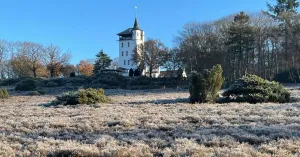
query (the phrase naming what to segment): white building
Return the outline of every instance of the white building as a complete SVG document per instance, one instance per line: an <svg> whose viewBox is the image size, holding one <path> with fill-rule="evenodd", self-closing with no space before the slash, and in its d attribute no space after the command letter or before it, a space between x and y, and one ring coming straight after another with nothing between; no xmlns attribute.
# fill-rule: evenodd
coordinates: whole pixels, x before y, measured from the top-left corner
<svg viewBox="0 0 300 157"><path fill-rule="evenodd" d="M131 59L135 49L137 45L143 44L144 43L145 35L144 31L140 29L139 24L137 18L135 18L135 20L133 28L129 28L117 34L119 37L119 62L120 68L125 69L126 69L127 72L123 75L127 75L128 77L128 71L131 69L135 70L136 68L137 70L137 65L133 63Z"/></svg>

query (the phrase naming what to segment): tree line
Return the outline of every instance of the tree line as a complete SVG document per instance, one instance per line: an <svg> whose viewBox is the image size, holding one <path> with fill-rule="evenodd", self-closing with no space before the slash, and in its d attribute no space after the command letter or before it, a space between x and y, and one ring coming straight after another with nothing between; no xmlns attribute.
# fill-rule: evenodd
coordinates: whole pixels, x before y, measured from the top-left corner
<svg viewBox="0 0 300 157"><path fill-rule="evenodd" d="M246 73L256 74L266 79L271 79L278 73L294 68L299 69L300 65L300 17L297 11L300 3L295 0L277 0L276 5L267 4L269 10L256 13L248 14L243 12L225 17L216 21L201 23L194 22L186 24L175 39L176 46L172 51L173 66L186 68L187 74L194 70L199 71L210 68L216 64L221 64L224 69L224 76L229 82L241 77Z"/></svg>
<svg viewBox="0 0 300 157"><path fill-rule="evenodd" d="M106 68L114 68L118 67L118 59L113 60L106 54L101 50L96 56L96 61L81 60L79 64L75 65L70 64L71 52L62 50L62 48L56 45L52 44L46 46L38 43L30 42L13 42L4 40L0 40L0 79L14 78L37 77L51 78L58 77L69 77L71 73L74 73L89 76L102 70Z"/></svg>
<svg viewBox="0 0 300 157"><path fill-rule="evenodd" d="M215 64L221 64L224 69L224 76L227 82L231 82L241 77L246 73L255 74L266 79L273 80L274 76L282 72L300 68L300 16L297 11L300 3L295 0L277 0L277 4L272 5L267 2L268 10L249 14L242 12L225 17L215 21L199 23L199 22L186 23L174 40L176 46L169 50L158 40L150 39L143 44L137 47L133 56L133 62L140 64L140 68L143 69L148 65L150 73L155 68L162 66L171 71L178 71L184 69L190 74L194 71L201 71L212 68Z"/></svg>
<svg viewBox="0 0 300 157"><path fill-rule="evenodd" d="M161 41L154 39L149 39L143 44L137 46L132 57L132 61L137 64L141 72L147 67L151 77L152 70L162 66L173 72L185 70L188 75L195 71L201 71L212 68L216 64L222 65L224 72L223 74L227 82L231 82L241 77L246 73L254 74L270 80L272 80L276 74L294 69L300 69L300 16L297 10L299 3L295 0L277 0L275 5L267 4L268 10L257 13L248 13L242 12L225 17L215 21L207 22L193 22L185 24L174 39L175 47L168 49ZM119 66L117 58L113 60L105 53L101 50L97 55L94 63L82 60L77 66L68 64L71 56L68 51L62 51L60 47L54 45L44 46L36 43L28 42L9 42L2 40L0 42L0 78L27 77L56 77L60 75L67 76L70 71L76 71L81 74L87 75L91 75L107 68L114 69ZM300 78L300 72L297 70L298 77Z"/></svg>
<svg viewBox="0 0 300 157"><path fill-rule="evenodd" d="M45 46L44 45L32 42L11 42L4 40L0 40L0 78L3 79L7 78L26 77L56 77L60 75L68 75L69 71L73 71L74 67L68 63L71 57L71 53L67 51L63 51L59 46L52 44Z"/></svg>

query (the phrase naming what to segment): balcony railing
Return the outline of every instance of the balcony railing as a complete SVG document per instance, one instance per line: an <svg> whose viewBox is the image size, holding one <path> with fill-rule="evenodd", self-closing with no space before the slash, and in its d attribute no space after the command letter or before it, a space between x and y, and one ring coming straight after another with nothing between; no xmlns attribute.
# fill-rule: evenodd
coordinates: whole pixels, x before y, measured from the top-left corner
<svg viewBox="0 0 300 157"><path fill-rule="evenodd" d="M132 37L120 37L119 40L132 40Z"/></svg>

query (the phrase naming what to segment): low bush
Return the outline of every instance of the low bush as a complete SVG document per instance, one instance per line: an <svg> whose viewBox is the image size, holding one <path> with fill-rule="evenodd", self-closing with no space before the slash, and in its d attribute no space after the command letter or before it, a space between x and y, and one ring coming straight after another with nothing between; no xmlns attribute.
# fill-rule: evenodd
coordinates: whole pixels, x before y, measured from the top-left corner
<svg viewBox="0 0 300 157"><path fill-rule="evenodd" d="M191 103L204 103L208 102L211 103L216 101L218 92L220 90L224 80L223 81L222 73L223 71L221 65L216 65L210 70L206 70L201 74L196 73L198 72L193 72L191 77L190 84L189 88L190 98L189 97Z"/></svg>
<svg viewBox="0 0 300 157"><path fill-rule="evenodd" d="M37 96L44 95L47 93L43 90L36 90L38 91L33 91L28 93L27 95L32 96Z"/></svg>
<svg viewBox="0 0 300 157"><path fill-rule="evenodd" d="M0 88L0 99L4 99L9 97L9 93L8 93L7 89L4 89Z"/></svg>
<svg viewBox="0 0 300 157"><path fill-rule="evenodd" d="M295 83L300 82L300 69L291 68L291 69L286 70L281 72L274 76L273 80L281 83Z"/></svg>
<svg viewBox="0 0 300 157"><path fill-rule="evenodd" d="M66 79L66 84L71 84L73 86L83 86L89 83L89 80L87 78L83 77L72 77L74 78L70 78Z"/></svg>
<svg viewBox="0 0 300 157"><path fill-rule="evenodd" d="M110 99L104 95L104 90L102 89L97 90L99 89L87 88L89 89L81 89L76 92L71 92L65 93L56 97L56 100L53 102L51 102L55 105L70 105L85 104L89 104L87 105L101 103L106 103L110 101Z"/></svg>
<svg viewBox="0 0 300 157"><path fill-rule="evenodd" d="M128 78L125 77L119 74L113 73L99 73L101 74L97 74L91 77L91 79L89 83L86 87L101 88L104 86L104 88L108 89L112 88L116 88L120 87L122 88L126 88L128 82Z"/></svg>
<svg viewBox="0 0 300 157"><path fill-rule="evenodd" d="M75 72L71 72L69 76L70 77L76 77L76 73Z"/></svg>
<svg viewBox="0 0 300 157"><path fill-rule="evenodd" d="M244 102L255 103L272 102L276 102L283 103L290 102L290 94L282 85L277 82L273 81L272 82L259 77L255 75L247 74L241 78L236 81L235 82L230 88L223 93L223 97L224 95L228 101L233 102Z"/></svg>
<svg viewBox="0 0 300 157"><path fill-rule="evenodd" d="M46 83L45 87L60 87L61 85L60 84L55 82L50 81Z"/></svg>
<svg viewBox="0 0 300 157"><path fill-rule="evenodd" d="M148 77L144 76L138 76L140 77L136 77L130 80L128 84L130 85L128 86L144 86L151 85L152 81L152 79Z"/></svg>
<svg viewBox="0 0 300 157"><path fill-rule="evenodd" d="M5 79L0 81L0 86L10 86L14 85L18 83L23 79L21 78L11 78L9 79Z"/></svg>
<svg viewBox="0 0 300 157"><path fill-rule="evenodd" d="M35 90L37 86L35 80L33 79L25 79L21 81L16 85L15 90L20 91L31 91Z"/></svg>

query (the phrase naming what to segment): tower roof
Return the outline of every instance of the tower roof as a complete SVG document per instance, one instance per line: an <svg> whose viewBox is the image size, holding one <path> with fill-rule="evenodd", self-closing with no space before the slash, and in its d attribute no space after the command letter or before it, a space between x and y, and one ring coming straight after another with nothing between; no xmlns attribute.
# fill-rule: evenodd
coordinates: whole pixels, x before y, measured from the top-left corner
<svg viewBox="0 0 300 157"><path fill-rule="evenodd" d="M138 19L136 18L135 17L134 27L133 25L133 30L141 30L138 23Z"/></svg>

